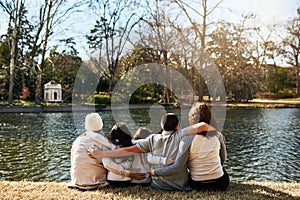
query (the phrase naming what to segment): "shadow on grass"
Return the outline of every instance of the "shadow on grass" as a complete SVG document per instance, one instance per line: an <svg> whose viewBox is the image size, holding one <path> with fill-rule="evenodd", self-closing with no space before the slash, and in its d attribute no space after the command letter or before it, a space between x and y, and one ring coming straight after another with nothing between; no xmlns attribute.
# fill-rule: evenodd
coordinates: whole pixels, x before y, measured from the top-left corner
<svg viewBox="0 0 300 200"><path fill-rule="evenodd" d="M277 199L291 199L291 200L295 199L295 200L300 198L298 197L294 197L288 193L290 191L292 194L292 188L286 187L285 188L283 184L276 183L272 184L272 183L265 185L263 185L259 183L242 183L234 182L230 184L230 186L226 192L227 193L234 194L234 198L235 197L239 199Z"/></svg>
<svg viewBox="0 0 300 200"><path fill-rule="evenodd" d="M254 200L259 199L280 199L285 200L289 199L291 200L295 199L299 199L299 197L294 197L288 193L289 189L288 186L283 186L277 183L267 185L263 185L254 183L245 183L231 182L228 190L223 192L201 191L194 190L190 191L172 191L160 190L154 189L150 187L143 187L139 186L123 188L108 188L101 190L107 194L109 193L117 198L126 199L175 199L244 199Z"/></svg>

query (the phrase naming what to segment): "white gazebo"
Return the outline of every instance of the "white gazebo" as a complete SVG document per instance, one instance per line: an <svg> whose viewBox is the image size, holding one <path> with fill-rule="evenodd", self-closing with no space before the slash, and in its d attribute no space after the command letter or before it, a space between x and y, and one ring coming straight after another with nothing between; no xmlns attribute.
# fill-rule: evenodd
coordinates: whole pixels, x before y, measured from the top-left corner
<svg viewBox="0 0 300 200"><path fill-rule="evenodd" d="M44 85L44 100L47 102L61 102L62 100L62 91L61 84L59 84L54 81L50 81Z"/></svg>

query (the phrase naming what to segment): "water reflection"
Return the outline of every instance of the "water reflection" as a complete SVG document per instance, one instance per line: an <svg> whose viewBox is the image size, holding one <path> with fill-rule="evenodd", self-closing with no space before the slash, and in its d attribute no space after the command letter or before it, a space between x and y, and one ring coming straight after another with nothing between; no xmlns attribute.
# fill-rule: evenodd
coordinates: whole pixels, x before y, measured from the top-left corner
<svg viewBox="0 0 300 200"><path fill-rule="evenodd" d="M17 180L26 179L36 181L43 180L48 181L53 180L54 177L67 178L64 167L69 167L69 164L66 164L65 160L69 160L69 154L70 142L74 137L74 129L70 119L64 114L55 114L11 114L1 116L1 123L5 123L5 127L1 127L0 147L1 157L0 167L2 176L0 178L7 180Z"/></svg>
<svg viewBox="0 0 300 200"><path fill-rule="evenodd" d="M299 138L300 124L300 109L255 109L245 110L235 109L228 111L224 131L222 132L226 135L228 142L227 144L229 157L227 164L230 173L233 179L243 181L255 180L258 181L265 181L269 180L278 181L299 181L300 177L298 168L299 164L299 148L300 142Z"/></svg>
<svg viewBox="0 0 300 200"><path fill-rule="evenodd" d="M299 170L300 162L300 152L299 148L300 144L300 109L228 109L223 131L227 139L228 159L226 163L227 168L232 180L241 181L285 181L292 182L300 180ZM0 180L10 180L53 181L69 181L70 177L69 173L70 163L70 151L72 143L78 135L82 133L84 129L84 117L86 113L83 113L74 121L72 113L43 113L39 114L6 114L0 115ZM133 133L137 130L138 126L148 126L150 123L153 130L159 130L159 122L156 127L151 121L157 121L151 112L147 110L130 110L130 118L121 111L117 114L124 115L124 121L128 124L130 129ZM115 122L110 111L100 112L104 122L104 132L108 133L110 129ZM181 127L187 126L187 114L188 110L179 110L172 110L181 117Z"/></svg>

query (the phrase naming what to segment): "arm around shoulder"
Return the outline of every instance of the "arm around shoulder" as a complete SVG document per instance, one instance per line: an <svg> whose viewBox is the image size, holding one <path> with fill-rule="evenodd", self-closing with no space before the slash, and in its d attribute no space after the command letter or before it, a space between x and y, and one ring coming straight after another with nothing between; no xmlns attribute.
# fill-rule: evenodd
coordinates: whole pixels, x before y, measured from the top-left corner
<svg viewBox="0 0 300 200"><path fill-rule="evenodd" d="M203 131L215 131L216 129L210 125L206 123L202 122L195 124L189 127L188 128L188 134L196 134Z"/></svg>
<svg viewBox="0 0 300 200"><path fill-rule="evenodd" d="M114 150L102 151L97 148L90 149L89 152L89 156L96 158L100 158L117 157L124 157L133 155L137 153L142 153L142 152L135 144L134 146L121 148L119 149Z"/></svg>

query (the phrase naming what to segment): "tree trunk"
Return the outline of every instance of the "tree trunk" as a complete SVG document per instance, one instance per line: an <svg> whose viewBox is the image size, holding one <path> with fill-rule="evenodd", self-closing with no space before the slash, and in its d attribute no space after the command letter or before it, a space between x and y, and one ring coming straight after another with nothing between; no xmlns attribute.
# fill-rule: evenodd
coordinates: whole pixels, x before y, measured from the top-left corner
<svg viewBox="0 0 300 200"><path fill-rule="evenodd" d="M14 28L12 36L12 40L10 52L10 74L9 91L9 95L8 102L11 107L13 104L13 97L14 79L14 73L16 62L16 57L17 43L17 39L18 29L17 27L19 15L18 13L19 7L19 0L16 0L16 7L14 19L13 18L14 24Z"/></svg>
<svg viewBox="0 0 300 200"><path fill-rule="evenodd" d="M41 105L41 96L40 98L41 93L41 89L42 77L42 72L40 68L37 73L36 81L35 96L35 104L37 105Z"/></svg>
<svg viewBox="0 0 300 200"><path fill-rule="evenodd" d="M168 61L167 52L166 50L163 50L163 58L164 62L163 60L165 67L165 77L166 85L164 89L164 95L165 101L166 103L170 103L170 73L168 65Z"/></svg>
<svg viewBox="0 0 300 200"><path fill-rule="evenodd" d="M300 71L299 73L299 67L297 67L296 74L297 72L296 77L296 81L297 93L297 97L299 97L300 95L300 90L299 79L299 75Z"/></svg>
<svg viewBox="0 0 300 200"><path fill-rule="evenodd" d="M53 4L52 0L49 1L46 22L45 39L43 45L42 52L42 56L40 65L38 68L36 80L35 97L35 103L38 105L42 104L41 103L42 85L43 70L44 70L45 57L47 48L47 44L50 34L50 27L51 15L51 11Z"/></svg>

